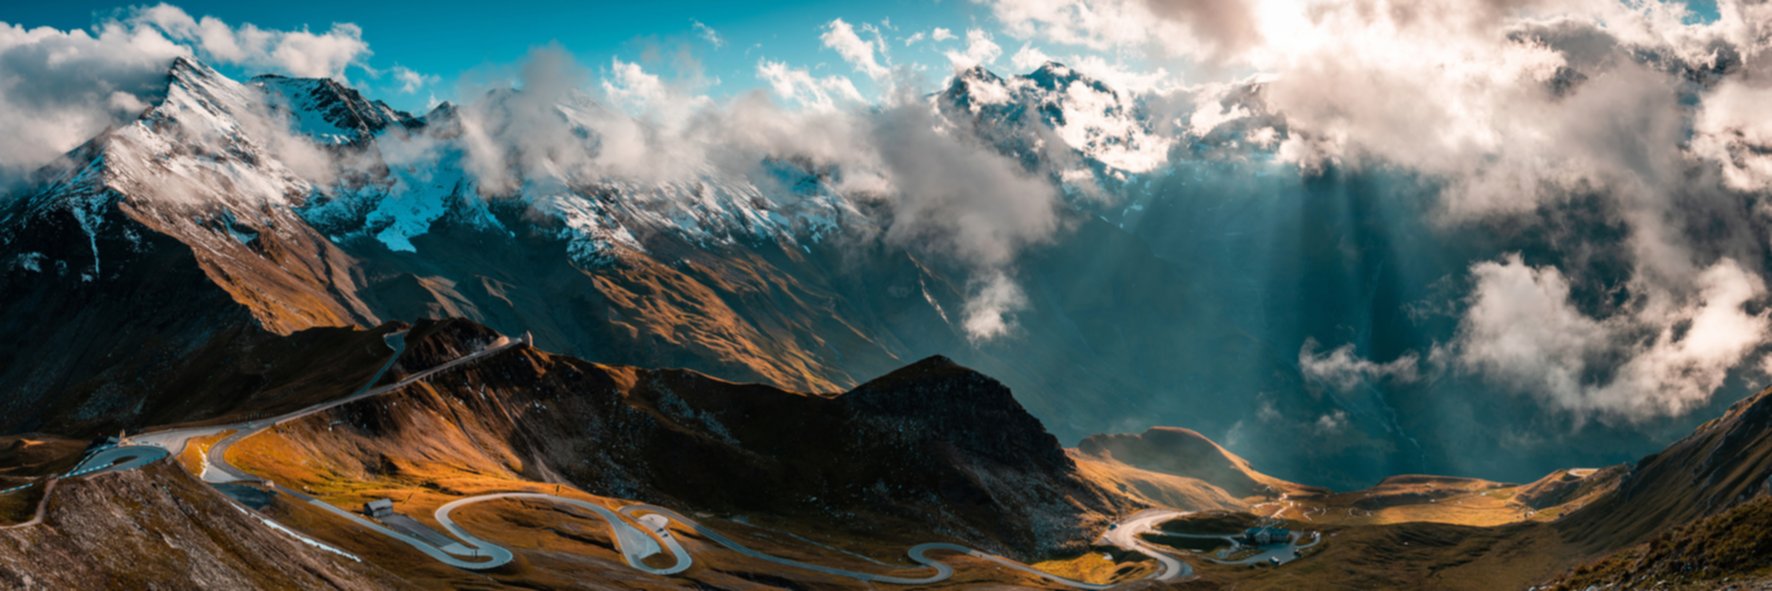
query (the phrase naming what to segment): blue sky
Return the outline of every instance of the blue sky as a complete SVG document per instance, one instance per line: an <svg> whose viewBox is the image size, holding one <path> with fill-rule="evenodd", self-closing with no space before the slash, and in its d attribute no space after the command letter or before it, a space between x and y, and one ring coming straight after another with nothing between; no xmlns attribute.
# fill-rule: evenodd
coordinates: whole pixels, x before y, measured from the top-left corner
<svg viewBox="0 0 1772 591"><path fill-rule="evenodd" d="M557 0L508 0L491 4L461 0L416 1L315 0L298 3L186 0L172 3L194 17L214 16L235 27L250 24L266 29L327 31L335 22L356 24L372 52L363 65L346 70L350 83L400 108L418 113L437 100L458 100L460 81L489 82L511 75L529 50L556 43L601 77L607 77L614 59L637 64L668 81L701 80L695 92L719 98L766 86L756 73L760 60L780 61L818 76L844 74L866 96L878 96L879 84L856 71L818 38L833 19L880 28L893 65L914 64L930 89L951 70L944 52L964 49L967 29L983 29L1002 47L1002 57L990 66L999 73L1012 73L1011 57L1025 42L1005 34L988 7L969 0L905 0L882 2L819 0L762 3L697 0L659 0L644 2L576 2ZM86 29L133 6L112 1L65 0L57 2L17 2L0 9L0 21L31 27ZM1045 41L1033 47L1059 57L1093 54L1130 72L1153 72L1159 65L1185 78L1191 72L1181 63L1152 64L1141 51L1121 51L1111 56ZM402 92L402 84L389 73L396 65L424 74L430 82L415 92ZM1689 0L1693 20L1706 21L1717 18L1716 0ZM955 38L939 42L927 40L908 47L903 40L916 33L927 35L938 26L951 31ZM215 62L223 71L241 78L262 72ZM722 43L710 43L696 23L715 30Z"/></svg>
<svg viewBox="0 0 1772 591"><path fill-rule="evenodd" d="M351 81L403 109L422 109L433 92L438 99L454 99L454 81L466 76L495 76L518 62L533 47L556 42L599 73L607 70L612 57L639 64L667 78L688 75L679 57L686 54L701 64L707 76L720 81L706 91L716 97L762 86L755 73L759 59L782 61L819 73L854 74L839 56L818 41L824 25L838 17L854 24L890 22L894 30L885 30L895 61L941 65L930 77L946 74L942 51L962 44L966 28L993 26L987 9L966 1L841 2L826 0L767 3L671 0L638 2L586 2L515 0L494 3L445 0L430 2L382 2L324 0L290 3L187 0L172 3L195 17L214 16L236 26L250 23L265 28L327 30L335 21L358 24L373 53L368 65L384 71L398 64L442 81L416 94L402 95L391 77L376 79L359 70L348 71ZM71 1L14 3L0 10L0 20L29 27L86 28L130 3ZM907 48L898 39L940 26L962 37L939 46L926 42ZM716 30L725 43L717 48L699 35L693 23L701 22ZM865 94L872 89L866 76L851 76ZM1017 45L999 35L999 41L1010 54Z"/></svg>

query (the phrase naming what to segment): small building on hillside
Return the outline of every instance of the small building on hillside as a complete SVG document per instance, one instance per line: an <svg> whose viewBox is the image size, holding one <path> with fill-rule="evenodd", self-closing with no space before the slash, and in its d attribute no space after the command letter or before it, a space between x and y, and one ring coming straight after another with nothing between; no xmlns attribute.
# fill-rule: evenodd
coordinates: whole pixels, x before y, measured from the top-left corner
<svg viewBox="0 0 1772 591"><path fill-rule="evenodd" d="M364 504L363 513L374 518L384 518L393 514L393 502L389 499L377 499Z"/></svg>
<svg viewBox="0 0 1772 591"><path fill-rule="evenodd" d="M1259 546L1288 542L1291 538L1291 532L1285 528L1277 527L1256 527L1245 530L1241 542L1248 545Z"/></svg>

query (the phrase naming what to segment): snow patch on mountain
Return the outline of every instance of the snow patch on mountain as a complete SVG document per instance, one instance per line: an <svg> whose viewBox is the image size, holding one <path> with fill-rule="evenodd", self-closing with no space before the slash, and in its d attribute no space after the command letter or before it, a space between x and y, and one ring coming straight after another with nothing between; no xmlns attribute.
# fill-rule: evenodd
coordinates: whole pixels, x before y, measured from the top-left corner
<svg viewBox="0 0 1772 591"><path fill-rule="evenodd" d="M1063 115L1055 125L1059 137L1091 158L1115 169L1131 173L1149 172L1165 164L1171 143L1166 139L1149 134L1142 121L1125 113L1126 107L1115 92L1074 79L1064 87L1059 99Z"/></svg>
<svg viewBox="0 0 1772 591"><path fill-rule="evenodd" d="M508 199L527 208L534 231L559 238L576 263L590 267L609 263L623 251L646 252L654 239L671 239L709 248L771 241L802 250L868 217L827 178L838 171L811 171L791 162L764 162L759 173L709 171L661 180L608 176L567 179L528 169L516 189L488 195L466 158L455 109L439 109L421 119L394 110L332 80L263 76L243 85L195 61L177 59L169 69L165 94L129 126L109 131L69 157L77 165L43 190L42 203L70 211L93 244L94 266L84 276L97 279L100 235L120 199L159 230L178 234L183 241L221 257L238 257L268 234L285 237L311 226L335 242L357 238L376 240L391 251L419 252L417 239L445 220L515 236L510 219L493 215L494 205ZM1059 109L1050 120L1068 125L1064 139L1104 155L1109 166L1132 166L1133 160L1112 154L1107 136L1136 136L1142 128L1113 118L1130 115L1119 95L1094 89L1058 92L1020 77L1011 83L993 77L972 83L970 93L980 109ZM559 105L562 124L576 127L593 118L574 110L603 108L594 104ZM1062 113L1084 108L1103 113Z"/></svg>
<svg viewBox="0 0 1772 591"><path fill-rule="evenodd" d="M1173 141L1153 132L1137 97L1115 90L1062 64L1049 62L1029 74L1005 79L978 66L956 73L949 86L937 99L970 114L980 127L990 127L1000 148L1010 152L1025 151L1039 152L1046 148L1045 130L1087 160L1104 167L1109 175L1150 173L1167 163ZM1018 133L1019 137L1001 137L1005 132ZM1080 175L1070 175L1064 181L1080 180ZM1084 170L1070 167L1061 172L1070 173ZM1028 125L1039 125L1045 129L1031 129Z"/></svg>
<svg viewBox="0 0 1772 591"><path fill-rule="evenodd" d="M275 111L288 117L296 131L324 145L335 145L359 143L389 129L407 129L416 127L421 123L410 115L396 110L383 102L368 100L356 90L329 79L317 78L295 78L273 75L264 75L252 79L252 85L265 91L268 104Z"/></svg>

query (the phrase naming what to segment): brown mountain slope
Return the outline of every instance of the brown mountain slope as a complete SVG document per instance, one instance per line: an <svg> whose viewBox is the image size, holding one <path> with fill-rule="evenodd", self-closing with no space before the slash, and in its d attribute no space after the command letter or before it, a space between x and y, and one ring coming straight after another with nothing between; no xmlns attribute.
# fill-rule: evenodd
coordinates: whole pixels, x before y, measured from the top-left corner
<svg viewBox="0 0 1772 591"><path fill-rule="evenodd" d="M1080 442L1077 449L1084 456L1103 461L1110 461L1148 471L1196 479L1215 485L1235 497L1272 496L1322 491L1265 475L1251 468L1247 461L1193 430L1177 427L1154 427L1141 434L1119 434L1091 436Z"/></svg>
<svg viewBox="0 0 1772 591"><path fill-rule="evenodd" d="M1541 510L1564 506L1583 506L1613 491L1627 470L1626 466L1618 465L1597 469L1571 469L1559 470L1528 484L1519 486L1514 498L1524 505L1535 510Z"/></svg>
<svg viewBox="0 0 1772 591"><path fill-rule="evenodd" d="M1723 416L1705 423L1687 437L1637 462L1622 478L1616 490L1567 517L1558 527L1565 535L1590 548L1616 548L1634 544L1666 528L1691 523L1722 512L1753 497L1772 492L1772 388L1735 403Z"/></svg>
<svg viewBox="0 0 1772 591"><path fill-rule="evenodd" d="M1199 479L1152 471L1089 455L1073 448L1067 451L1082 476L1104 489L1113 491L1129 499L1154 506L1187 508L1191 510L1246 510L1250 507L1245 501L1208 482Z"/></svg>
<svg viewBox="0 0 1772 591"><path fill-rule="evenodd" d="M1765 588L1772 585L1772 496L1761 496L1721 513L1658 535L1646 543L1618 553L1605 559L1574 568L1544 588L1553 590L1656 588L1667 589Z"/></svg>
<svg viewBox="0 0 1772 591"><path fill-rule="evenodd" d="M27 590L98 589L400 589L410 586L380 568L316 549L274 529L230 505L223 496L166 462L138 470L60 481L51 495L41 524L0 529L0 588Z"/></svg>
<svg viewBox="0 0 1772 591"><path fill-rule="evenodd" d="M447 490L450 482L488 476L568 483L595 494L728 515L763 514L818 523L857 536L872 536L881 524L893 524L1027 557L1083 548L1109 517L1138 506L1086 480L1053 437L996 381L941 358L927 359L836 396L804 395L759 385L732 384L691 372L598 365L522 347L491 356L385 397L365 400L312 416L231 448L229 461L291 487L301 486L346 503L377 488L416 486ZM436 365L497 336L467 321L421 322L411 333L402 371Z"/></svg>

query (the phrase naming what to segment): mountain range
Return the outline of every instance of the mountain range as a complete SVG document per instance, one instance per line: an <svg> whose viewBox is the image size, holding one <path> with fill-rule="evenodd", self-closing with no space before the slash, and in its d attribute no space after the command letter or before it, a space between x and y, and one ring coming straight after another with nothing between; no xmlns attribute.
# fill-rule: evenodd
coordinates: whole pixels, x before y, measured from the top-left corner
<svg viewBox="0 0 1772 591"><path fill-rule="evenodd" d="M1296 368L1297 354L1251 336L1225 303L1250 285L1203 286L1158 228L1213 217L1148 197L1182 178L1148 176L1170 150L1210 150L1246 140L1251 120L1271 122L1253 85L1237 107L1249 115L1183 147L1159 139L1156 109L1055 62L1009 79L974 67L927 99L942 123L1064 186L1061 239L1032 250L1014 271L1028 301L1009 340L979 341L966 325L976 268L879 235L892 213L843 195L840 172L791 161L765 162L766 175L741 178L713 170L692 181L534 181L493 188L454 139L489 132L456 104L408 115L334 80L264 76L238 82L195 60L178 58L140 119L94 136L0 206L0 327L16 341L0 351L4 509L17 523L0 530L0 581L13 588L847 588L882 583L1070 588L1097 585L1264 588L1495 588L1604 582L1631 588L1670 571L1703 585L1746 577L1764 584L1770 566L1749 551L1693 557L1682 545L1738 537L1762 523L1772 482L1772 394L1750 396L1663 451L1628 465L1556 471L1525 484L1445 476L1347 474L1328 461L1386 448L1391 460L1456 452L1405 448L1406 431L1379 409L1359 415L1393 439L1353 448L1348 435L1264 425L1234 430L1208 407L1197 427L1104 427L1141 414L1172 413L1177 388L1205 397L1235 390L1195 365L1234 356L1261 374ZM547 123L587 134L602 103L573 100L543 110ZM1299 532L1276 550L1233 538L1270 526ZM1261 440L1249 458L1201 434L1209 430ZM1256 468L1285 449L1306 449L1268 473ZM143 454L145 465L97 459L114 450ZM521 90L487 94L488 106L525 101ZM1129 204L1095 198L1104 187L1136 196ZM1222 404L1250 409L1265 399L1245 395ZM117 448L84 444L123 431ZM1293 372L1272 382L1305 387Z"/></svg>

